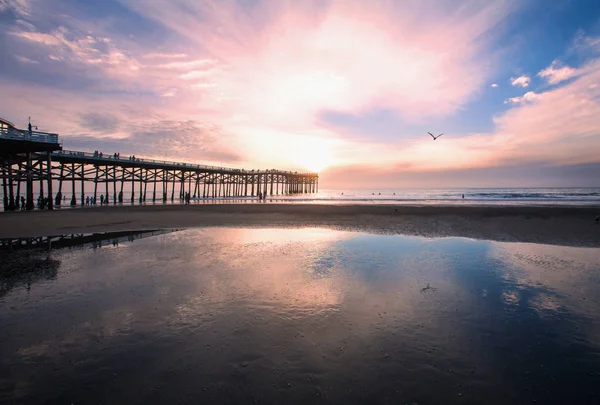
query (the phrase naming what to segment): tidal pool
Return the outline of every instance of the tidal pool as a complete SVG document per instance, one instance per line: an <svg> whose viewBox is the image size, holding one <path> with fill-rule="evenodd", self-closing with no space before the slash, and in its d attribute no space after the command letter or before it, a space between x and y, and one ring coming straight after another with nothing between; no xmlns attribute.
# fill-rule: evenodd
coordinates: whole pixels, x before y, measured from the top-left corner
<svg viewBox="0 0 600 405"><path fill-rule="evenodd" d="M483 241L457 238L432 239L392 235L376 235L320 229L254 229L208 228L172 232L120 233L17 241L3 241L0 261L0 402L20 404L157 403L382 404L572 404L599 403L600 369L600 249Z"/></svg>

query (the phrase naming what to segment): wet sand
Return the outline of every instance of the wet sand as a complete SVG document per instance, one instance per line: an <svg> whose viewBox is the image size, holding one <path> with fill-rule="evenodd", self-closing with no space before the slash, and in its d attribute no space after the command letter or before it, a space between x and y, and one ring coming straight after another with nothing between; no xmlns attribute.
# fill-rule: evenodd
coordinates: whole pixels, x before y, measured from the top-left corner
<svg viewBox="0 0 600 405"><path fill-rule="evenodd" d="M500 241L529 242L573 246L600 247L600 225L595 222L596 216L600 214L600 208L586 207L432 206L400 206L273 204L253 204L173 205L100 207L49 211L4 213L0 214L0 238L32 237L74 233L84 233L214 226L259 227L323 227L333 229L389 234L400 234L433 237L455 236Z"/></svg>
<svg viewBox="0 0 600 405"><path fill-rule="evenodd" d="M272 229L220 227L189 229L146 237L104 235L105 241L75 248L53 242L50 252L25 249L8 252L13 261L0 260L0 404L289 404L395 404L494 405L517 404L598 404L600 359L600 249L537 244L493 242L460 238L429 239L398 235L380 235L309 228Z"/></svg>

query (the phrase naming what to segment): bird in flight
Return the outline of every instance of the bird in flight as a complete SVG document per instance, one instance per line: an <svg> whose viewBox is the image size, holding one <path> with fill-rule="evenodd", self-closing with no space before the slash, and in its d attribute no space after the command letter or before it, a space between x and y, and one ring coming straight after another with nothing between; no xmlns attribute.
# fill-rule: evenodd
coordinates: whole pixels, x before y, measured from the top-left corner
<svg viewBox="0 0 600 405"><path fill-rule="evenodd" d="M443 133L439 134L438 136L434 136L432 133L428 132L428 134L432 136L433 140L435 140L443 135Z"/></svg>

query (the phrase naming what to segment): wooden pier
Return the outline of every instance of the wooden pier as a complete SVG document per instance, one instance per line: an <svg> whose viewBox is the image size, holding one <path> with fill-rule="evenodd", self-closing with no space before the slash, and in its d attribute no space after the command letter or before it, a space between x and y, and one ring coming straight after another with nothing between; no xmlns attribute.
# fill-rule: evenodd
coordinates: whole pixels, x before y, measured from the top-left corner
<svg viewBox="0 0 600 405"><path fill-rule="evenodd" d="M50 209L65 204L72 206L92 204L115 204L127 202L164 202L184 199L188 192L191 199L213 199L246 198L264 195L289 195L318 192L318 174L275 170L250 170L146 159L132 156L64 150L59 142L58 135L6 127L1 127L0 132L0 164L4 210L24 209L34 209L34 186L42 198L38 208ZM56 194L52 193L57 185Z"/></svg>

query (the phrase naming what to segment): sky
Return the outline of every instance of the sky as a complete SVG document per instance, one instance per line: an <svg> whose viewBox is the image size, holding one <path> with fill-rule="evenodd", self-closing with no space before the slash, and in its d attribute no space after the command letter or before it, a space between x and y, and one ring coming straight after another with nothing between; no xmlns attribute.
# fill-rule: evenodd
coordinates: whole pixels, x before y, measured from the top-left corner
<svg viewBox="0 0 600 405"><path fill-rule="evenodd" d="M391 0L379 1L337 0L101 0L0 0L0 116L26 128L28 117L42 131L59 133L65 149L91 151L254 169L319 171L321 188L600 186L600 3L596 0ZM426 132L445 134L435 141Z"/></svg>

